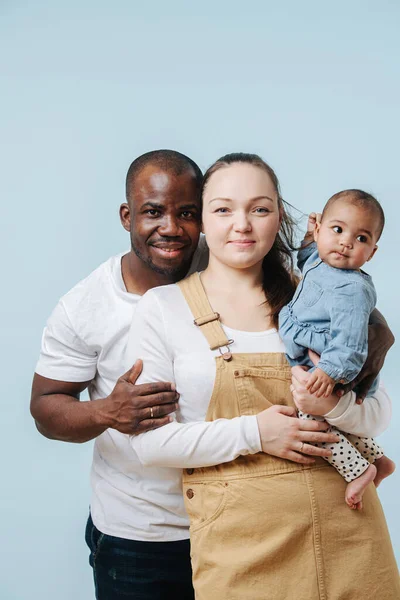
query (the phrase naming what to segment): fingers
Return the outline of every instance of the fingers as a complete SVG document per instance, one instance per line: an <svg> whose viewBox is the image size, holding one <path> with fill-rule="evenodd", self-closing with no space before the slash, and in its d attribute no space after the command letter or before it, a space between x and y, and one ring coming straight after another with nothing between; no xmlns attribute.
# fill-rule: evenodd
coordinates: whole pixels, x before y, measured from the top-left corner
<svg viewBox="0 0 400 600"><path fill-rule="evenodd" d="M155 394L141 396L136 397L137 406L143 409L147 408L152 407L154 412L155 407L162 405L166 405L178 402L179 394L174 391L165 391Z"/></svg>
<svg viewBox="0 0 400 600"><path fill-rule="evenodd" d="M307 389L309 393L317 395L317 392L319 392L321 385L322 385L318 378L318 374L314 372L309 376L309 380L306 384L306 389Z"/></svg>
<svg viewBox="0 0 400 600"><path fill-rule="evenodd" d="M358 384L357 391L357 396L356 403L358 404L362 404L367 395L368 391L372 384L375 378L375 375L371 375L366 377Z"/></svg>
<svg viewBox="0 0 400 600"><path fill-rule="evenodd" d="M310 375L309 373L300 366L296 366L291 369L292 375L292 381L293 379L304 386L306 386L307 382L309 381Z"/></svg>
<svg viewBox="0 0 400 600"><path fill-rule="evenodd" d="M297 417L297 412L295 408L293 407L286 406L282 405L276 405L277 409L275 410L281 414L283 414L289 416Z"/></svg>
<svg viewBox="0 0 400 600"><path fill-rule="evenodd" d="M310 349L308 351L308 355L311 360L315 366L317 366L320 359L320 357L317 353Z"/></svg>
<svg viewBox="0 0 400 600"><path fill-rule="evenodd" d="M168 382L150 382L152 383L141 384L136 386L136 393L140 396L153 396L157 394L173 392L176 393L176 388L174 383ZM148 403L144 405L149 405Z"/></svg>
<svg viewBox="0 0 400 600"><path fill-rule="evenodd" d="M299 453L294 451L288 451L286 455L285 454L285 458L294 462L306 465L311 465L315 463L315 460L311 458L306 457Z"/></svg>
<svg viewBox="0 0 400 600"><path fill-rule="evenodd" d="M332 455L331 450L326 448L314 446L306 443L302 443L301 453L304 454L313 456L328 457Z"/></svg>
<svg viewBox="0 0 400 600"><path fill-rule="evenodd" d="M329 430L330 426L326 421L317 421L310 419L298 419L299 426L299 430L304 431L316 431L325 432ZM327 440L322 440L325 441Z"/></svg>
<svg viewBox="0 0 400 600"><path fill-rule="evenodd" d="M170 414L174 412L178 409L178 405L175 401L171 403L169 403L142 408L138 413L137 417L138 421L144 421L150 419L158 419Z"/></svg>
<svg viewBox="0 0 400 600"><path fill-rule="evenodd" d="M308 443L329 443L327 444L337 443L340 439L338 435L334 433L315 432L303 431L301 434L301 442Z"/></svg>
<svg viewBox="0 0 400 600"><path fill-rule="evenodd" d="M146 419L140 422L135 430L135 434L139 434L148 431L156 429L165 425L171 422L172 418L168 417L150 419Z"/></svg>
<svg viewBox="0 0 400 600"><path fill-rule="evenodd" d="M143 361L139 358L134 364L130 371L129 370L128 380L130 383L135 384L138 378L142 371L143 367Z"/></svg>

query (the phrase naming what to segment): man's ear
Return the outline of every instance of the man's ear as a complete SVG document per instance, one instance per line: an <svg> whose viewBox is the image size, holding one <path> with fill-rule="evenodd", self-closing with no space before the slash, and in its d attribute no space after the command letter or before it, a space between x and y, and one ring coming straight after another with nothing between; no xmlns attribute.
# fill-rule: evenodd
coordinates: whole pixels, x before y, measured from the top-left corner
<svg viewBox="0 0 400 600"><path fill-rule="evenodd" d="M314 235L314 241L317 242L318 240L319 231L321 226L321 223L317 220L315 224Z"/></svg>
<svg viewBox="0 0 400 600"><path fill-rule="evenodd" d="M130 232L131 222L131 215L129 205L126 203L122 203L119 210L120 220L122 225L126 231Z"/></svg>
<svg viewBox="0 0 400 600"><path fill-rule="evenodd" d="M367 260L367 262L371 260L375 254L378 249L378 247L376 244L371 254Z"/></svg>

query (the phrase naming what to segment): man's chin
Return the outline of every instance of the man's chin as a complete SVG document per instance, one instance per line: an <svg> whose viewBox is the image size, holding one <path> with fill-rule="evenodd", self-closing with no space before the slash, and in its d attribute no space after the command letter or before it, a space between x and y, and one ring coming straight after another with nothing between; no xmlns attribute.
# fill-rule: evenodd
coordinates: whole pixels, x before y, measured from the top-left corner
<svg viewBox="0 0 400 600"><path fill-rule="evenodd" d="M162 263L158 261L156 262L152 260L149 264L153 271L161 275L167 276L176 279L180 279L184 277L187 273L190 267L190 261L186 261L177 263L172 261L168 265L168 261L163 261Z"/></svg>

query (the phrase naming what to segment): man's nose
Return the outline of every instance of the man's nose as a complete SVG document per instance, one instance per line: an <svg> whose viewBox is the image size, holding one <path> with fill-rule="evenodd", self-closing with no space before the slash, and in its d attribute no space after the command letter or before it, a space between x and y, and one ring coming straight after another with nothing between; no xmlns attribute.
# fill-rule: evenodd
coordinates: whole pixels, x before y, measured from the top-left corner
<svg viewBox="0 0 400 600"><path fill-rule="evenodd" d="M159 234L165 236L174 237L182 235L182 228L180 223L178 219L172 216L168 216L166 215L162 221L162 222L158 228Z"/></svg>

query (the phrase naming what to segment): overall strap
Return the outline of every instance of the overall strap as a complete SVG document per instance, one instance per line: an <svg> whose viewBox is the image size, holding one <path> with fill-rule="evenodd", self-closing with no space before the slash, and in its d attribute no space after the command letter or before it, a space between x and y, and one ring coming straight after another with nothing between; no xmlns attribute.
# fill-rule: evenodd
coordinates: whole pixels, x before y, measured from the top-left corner
<svg viewBox="0 0 400 600"><path fill-rule="evenodd" d="M194 324L200 327L209 344L211 351L220 348L228 348L229 352L229 344L233 342L227 338L219 320L219 314L213 311L200 279L200 274L196 272L187 278L179 282L178 285L185 298L194 317Z"/></svg>

